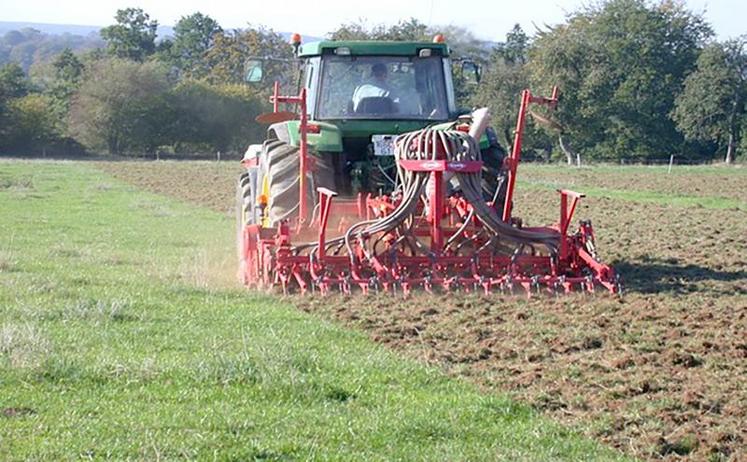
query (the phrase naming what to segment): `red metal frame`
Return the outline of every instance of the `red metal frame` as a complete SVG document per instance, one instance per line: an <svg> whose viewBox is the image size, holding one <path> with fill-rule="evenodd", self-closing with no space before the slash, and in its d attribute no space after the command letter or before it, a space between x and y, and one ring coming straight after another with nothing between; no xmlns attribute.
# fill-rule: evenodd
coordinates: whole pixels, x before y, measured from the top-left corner
<svg viewBox="0 0 747 462"><path fill-rule="evenodd" d="M325 293L336 287L345 294L356 288L365 293L371 290L399 291L406 294L415 287L431 292L436 286L445 291L455 290L491 292L495 290L508 291L520 286L528 293L544 291L552 293L572 291L573 287L592 292L597 284L614 293L621 291L614 269L597 260L594 248L594 233L590 222L584 220L576 232L569 234L570 225L582 194L560 189L560 211L558 223L543 228L522 228L528 232L556 233L557 253L540 252L518 248L512 253L499 254L491 248L478 219L465 223L472 206L460 196L445 197L444 172L479 173L483 162L449 162L436 146L436 160L400 160L400 168L415 172L429 172L430 178L427 187L427 216L422 219L426 207L421 204L410 229L411 235L429 241L430 255L420 255L394 234L387 234L376 237L357 235L349 253L341 254L328 247L327 233L331 217L338 219L338 233L351 225L339 216L351 216L360 221L385 217L397 208L399 198L390 196L359 195L353 199L337 199L334 191L319 188L319 216L309 227L318 226L314 250L302 255L292 247L291 226L283 222L274 230L255 225L246 226L243 233L241 275L246 286L265 287L281 286L285 292L294 287L301 292L316 290ZM558 90L554 87L551 98L535 97L527 89L522 94L513 148L505 163L508 181L502 221L512 223L511 210L527 110L530 104L542 104L554 108L558 100ZM276 112L280 103L298 104L300 109L301 159L298 232L307 211L305 184L308 161L306 98L305 89L297 96L280 96L277 83L271 99ZM471 255L460 254L444 243L456 235L476 249Z"/></svg>
<svg viewBox="0 0 747 462"><path fill-rule="evenodd" d="M510 223L513 204L513 194L515 187L517 169L520 162L522 141L527 112L530 104L538 104L545 105L553 109L557 106L558 100L558 86L553 87L551 98L533 96L528 89L523 90L521 94L521 102L515 131L513 147L509 155L506 160L508 174L507 179L507 192L504 205L502 218L504 222Z"/></svg>

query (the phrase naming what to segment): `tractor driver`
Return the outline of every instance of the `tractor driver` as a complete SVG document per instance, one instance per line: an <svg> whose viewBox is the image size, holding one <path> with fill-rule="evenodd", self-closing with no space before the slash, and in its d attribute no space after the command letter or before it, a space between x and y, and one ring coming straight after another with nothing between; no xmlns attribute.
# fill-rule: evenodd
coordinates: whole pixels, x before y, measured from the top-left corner
<svg viewBox="0 0 747 462"><path fill-rule="evenodd" d="M372 66L371 73L371 80L355 88L352 99L352 108L355 113L396 113L395 100L392 89L387 80L387 66L382 63L377 63Z"/></svg>

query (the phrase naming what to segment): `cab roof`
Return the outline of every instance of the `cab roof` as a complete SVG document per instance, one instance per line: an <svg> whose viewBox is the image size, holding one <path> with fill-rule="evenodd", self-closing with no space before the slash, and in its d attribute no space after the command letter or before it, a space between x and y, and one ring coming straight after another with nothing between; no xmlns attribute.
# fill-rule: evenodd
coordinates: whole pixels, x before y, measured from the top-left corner
<svg viewBox="0 0 747 462"><path fill-rule="evenodd" d="M305 57L318 56L324 54L335 54L335 50L339 48L347 48L352 56L418 56L421 49L433 49L433 55L449 56L449 49L446 43L420 42L370 41L319 41L302 44L299 51L299 57Z"/></svg>

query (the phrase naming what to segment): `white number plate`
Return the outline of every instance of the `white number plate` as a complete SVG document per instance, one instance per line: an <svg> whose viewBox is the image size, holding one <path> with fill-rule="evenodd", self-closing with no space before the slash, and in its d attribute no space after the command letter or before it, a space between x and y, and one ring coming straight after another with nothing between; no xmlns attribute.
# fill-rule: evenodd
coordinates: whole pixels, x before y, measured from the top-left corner
<svg viewBox="0 0 747 462"><path fill-rule="evenodd" d="M374 147L374 154L377 156L394 156L394 142L397 135L372 135L372 140Z"/></svg>

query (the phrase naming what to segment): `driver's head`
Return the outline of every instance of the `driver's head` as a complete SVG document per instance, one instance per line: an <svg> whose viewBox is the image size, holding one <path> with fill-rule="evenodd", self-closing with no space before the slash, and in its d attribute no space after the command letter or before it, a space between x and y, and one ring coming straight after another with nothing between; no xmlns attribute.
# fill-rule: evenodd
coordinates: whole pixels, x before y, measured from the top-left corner
<svg viewBox="0 0 747 462"><path fill-rule="evenodd" d="M387 66L381 63L377 63L372 66L372 77L378 80L386 80L387 76Z"/></svg>

